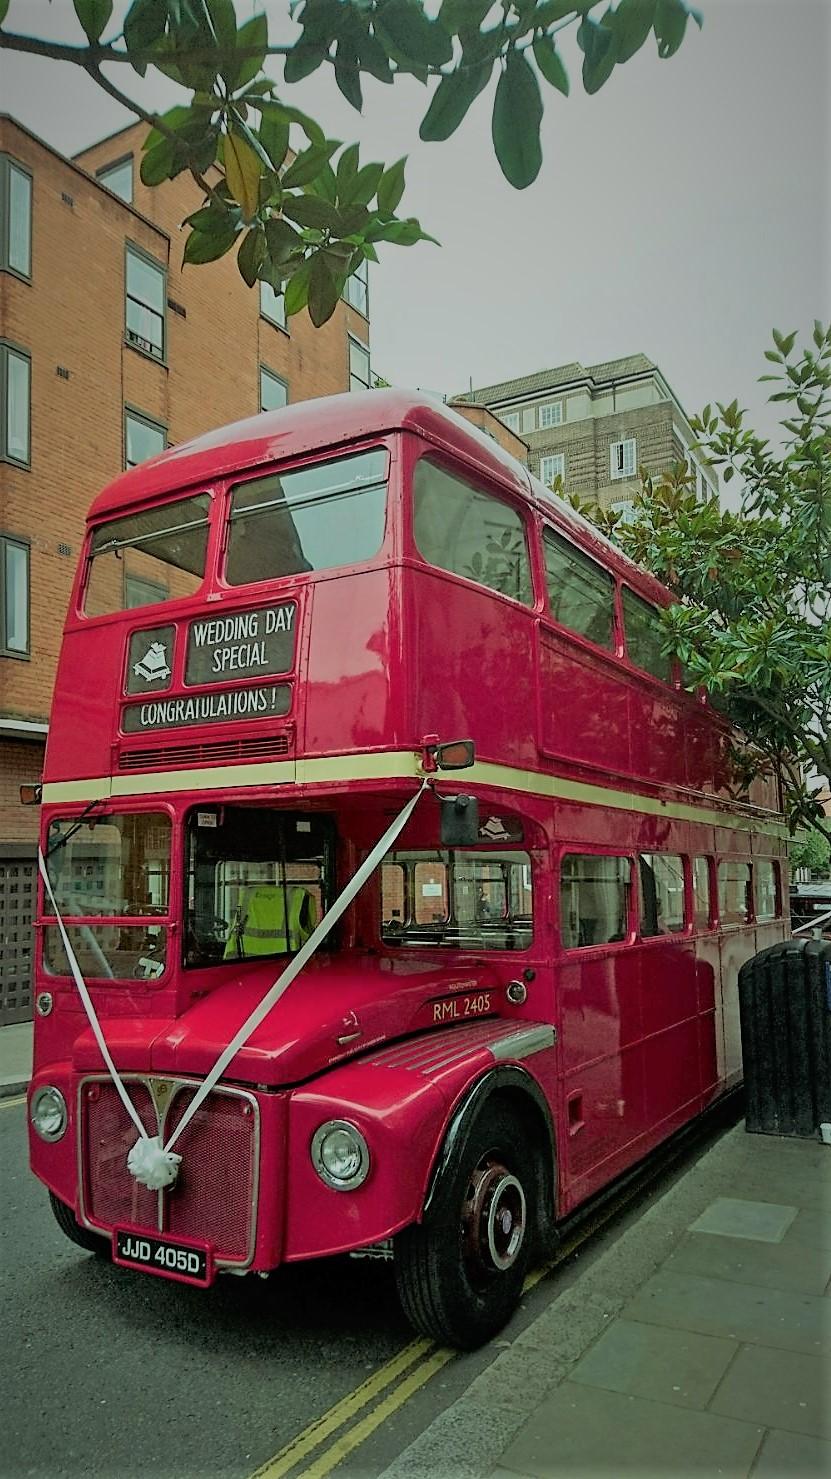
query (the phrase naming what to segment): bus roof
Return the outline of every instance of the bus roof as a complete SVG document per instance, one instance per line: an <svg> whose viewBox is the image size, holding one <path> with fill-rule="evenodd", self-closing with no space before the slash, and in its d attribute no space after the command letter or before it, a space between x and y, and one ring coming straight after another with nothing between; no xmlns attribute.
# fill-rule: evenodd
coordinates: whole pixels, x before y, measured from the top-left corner
<svg viewBox="0 0 831 1479"><path fill-rule="evenodd" d="M121 474L97 496L87 519L96 522L198 484L212 482L248 468L346 444L358 439L408 429L445 448L475 461L523 499L533 503L602 564L620 575L660 604L669 604L674 597L657 579L630 560L588 520L529 473L527 469L495 441L433 395L394 389L341 393L305 401L229 424L177 445Z"/></svg>

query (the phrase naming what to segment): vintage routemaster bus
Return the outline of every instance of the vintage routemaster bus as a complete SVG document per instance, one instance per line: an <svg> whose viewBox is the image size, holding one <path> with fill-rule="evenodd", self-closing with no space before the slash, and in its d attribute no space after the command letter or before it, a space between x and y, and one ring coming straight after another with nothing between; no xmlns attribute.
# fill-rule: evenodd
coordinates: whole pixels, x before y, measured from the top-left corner
<svg viewBox="0 0 831 1479"><path fill-rule="evenodd" d="M728 727L700 693L685 692L676 665L664 655L658 613L671 596L483 434L434 400L391 391L324 398L245 421L175 448L121 476L94 502L66 623L44 773L30 1156L64 1234L130 1268L209 1286L218 1273L264 1273L291 1262L364 1249L392 1253L402 1305L417 1329L467 1347L500 1329L517 1301L529 1260L562 1220L741 1080L736 974L742 961L786 934L785 834L771 788L734 802Z"/></svg>

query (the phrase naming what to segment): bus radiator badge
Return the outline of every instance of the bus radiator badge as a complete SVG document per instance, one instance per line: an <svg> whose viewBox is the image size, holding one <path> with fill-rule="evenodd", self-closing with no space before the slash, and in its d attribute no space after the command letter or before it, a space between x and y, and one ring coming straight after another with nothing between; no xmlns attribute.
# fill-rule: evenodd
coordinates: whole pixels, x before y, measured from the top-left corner
<svg viewBox="0 0 831 1479"><path fill-rule="evenodd" d="M154 641L149 647L144 657L134 665L134 673L149 682L167 678L170 674L171 670L167 662L166 648L162 642Z"/></svg>

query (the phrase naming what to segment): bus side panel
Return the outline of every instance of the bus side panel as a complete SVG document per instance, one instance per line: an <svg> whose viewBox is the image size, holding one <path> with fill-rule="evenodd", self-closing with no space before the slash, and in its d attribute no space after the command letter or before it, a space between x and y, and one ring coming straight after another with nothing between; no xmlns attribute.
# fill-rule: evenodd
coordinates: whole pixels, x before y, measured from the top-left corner
<svg viewBox="0 0 831 1479"><path fill-rule="evenodd" d="M47 741L45 776L51 781L107 776L111 773L111 748L117 726L115 708L122 681L122 645L124 638L124 623L111 624L67 632L64 637L50 716L50 737ZM102 681L102 674L108 675L108 681Z"/></svg>
<svg viewBox="0 0 831 1479"><path fill-rule="evenodd" d="M305 703L305 722L300 734L299 753L307 755L335 753L412 744L397 638L398 626L397 570L388 567L316 582L312 594L307 678L301 702Z"/></svg>

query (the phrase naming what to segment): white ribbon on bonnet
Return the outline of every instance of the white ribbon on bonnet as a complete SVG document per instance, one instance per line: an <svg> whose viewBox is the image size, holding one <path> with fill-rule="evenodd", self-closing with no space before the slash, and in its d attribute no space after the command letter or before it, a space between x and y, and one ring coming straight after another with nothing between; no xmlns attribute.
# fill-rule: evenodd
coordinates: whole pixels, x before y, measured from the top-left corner
<svg viewBox="0 0 831 1479"><path fill-rule="evenodd" d="M117 1091L140 1136L127 1155L128 1170L139 1183L153 1191L161 1190L175 1182L183 1158L171 1149L237 1053L285 992L382 860L406 824L422 794L432 781L429 775L391 824L299 951L290 961L220 1055L188 1106L178 1125L164 1145L158 1135L150 1136L142 1123L110 1054L88 989L81 972L55 899L42 850L38 850L38 865L58 927L74 980L98 1046Z"/></svg>

